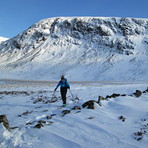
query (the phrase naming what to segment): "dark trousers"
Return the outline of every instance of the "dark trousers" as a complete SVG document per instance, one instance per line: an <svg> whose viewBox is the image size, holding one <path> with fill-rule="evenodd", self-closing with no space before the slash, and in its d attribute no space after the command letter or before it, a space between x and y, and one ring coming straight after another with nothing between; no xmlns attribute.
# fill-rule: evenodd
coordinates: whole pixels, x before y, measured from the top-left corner
<svg viewBox="0 0 148 148"><path fill-rule="evenodd" d="M61 87L60 90L63 103L64 104L66 104L66 97L67 91L67 87Z"/></svg>

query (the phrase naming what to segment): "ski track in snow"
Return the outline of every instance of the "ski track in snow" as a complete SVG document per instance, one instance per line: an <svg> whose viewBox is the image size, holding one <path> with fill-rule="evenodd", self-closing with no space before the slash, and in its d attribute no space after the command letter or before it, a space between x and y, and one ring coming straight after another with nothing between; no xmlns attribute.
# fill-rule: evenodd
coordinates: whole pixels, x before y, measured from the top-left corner
<svg viewBox="0 0 148 148"><path fill-rule="evenodd" d="M97 148L106 148L110 147L115 148L146 148L148 144L148 136L146 132L141 141L135 140L133 133L138 131L146 124L148 124L148 114L147 110L148 106L148 97L147 93L138 98L130 95L137 89L143 91L147 88L148 84L143 82L132 83L122 82L97 82L95 83L91 82L71 83L71 89L74 96L78 96L80 99L75 105L71 100L70 92L68 90L68 104L65 108L57 109L62 103L59 90L55 93L58 98L58 101L54 103L47 103L41 102L33 103L35 98L44 97L48 97L48 100L51 99L56 82L48 84L43 82L39 83L32 82L0 81L1 91L26 91L31 93L28 95L21 94L13 95L8 95L0 94L0 114L6 114L11 127L19 126L18 128L11 130L11 132L5 130L1 123L0 126L0 147L5 148L9 147L12 148L38 148L42 147L47 148L51 147L54 148L88 148L92 147ZM120 96L116 98L109 99L108 101L101 101L102 106L96 105L95 110L83 109L77 114L77 110L71 110L71 113L64 116L62 116L62 110L70 110L73 106L78 105L80 106L88 100L97 100L99 95L104 96L113 94L114 93L127 94L127 96ZM47 121L41 129L33 128L39 120L43 120ZM126 118L125 123L118 119L121 115ZM46 117L55 114L51 119L47 120ZM54 124L48 125L48 121L52 121ZM31 122L33 123L30 126L25 124ZM28 114L22 114L26 112L28 110ZM146 119L146 121L142 121L142 119Z"/></svg>

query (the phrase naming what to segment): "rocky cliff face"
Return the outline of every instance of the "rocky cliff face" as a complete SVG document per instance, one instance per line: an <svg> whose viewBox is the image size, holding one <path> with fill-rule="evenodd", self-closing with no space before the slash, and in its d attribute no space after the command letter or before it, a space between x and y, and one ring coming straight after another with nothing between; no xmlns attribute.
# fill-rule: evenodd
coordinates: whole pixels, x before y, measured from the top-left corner
<svg viewBox="0 0 148 148"><path fill-rule="evenodd" d="M80 17L74 18L51 18L43 20L33 25L29 28L15 37L7 41L0 44L0 62L1 67L0 71L5 71L12 74L12 71L16 76L25 77L35 76L35 78L43 78L56 79L58 75L65 74L73 80L134 80L145 80L145 75L148 71L146 67L145 67L148 63L147 57L148 53L148 19L122 18L102 18Z"/></svg>

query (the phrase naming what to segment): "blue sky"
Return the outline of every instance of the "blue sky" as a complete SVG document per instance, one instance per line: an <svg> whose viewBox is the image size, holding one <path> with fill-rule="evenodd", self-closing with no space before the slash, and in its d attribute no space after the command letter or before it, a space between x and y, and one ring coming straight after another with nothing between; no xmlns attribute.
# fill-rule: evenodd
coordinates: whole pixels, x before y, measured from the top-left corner
<svg viewBox="0 0 148 148"><path fill-rule="evenodd" d="M42 19L51 17L68 16L95 16L100 17L98 16L107 17L125 17L144 18L148 18L148 0L0 0L0 36L6 37L10 38L15 36L28 28L33 24L40 21Z"/></svg>

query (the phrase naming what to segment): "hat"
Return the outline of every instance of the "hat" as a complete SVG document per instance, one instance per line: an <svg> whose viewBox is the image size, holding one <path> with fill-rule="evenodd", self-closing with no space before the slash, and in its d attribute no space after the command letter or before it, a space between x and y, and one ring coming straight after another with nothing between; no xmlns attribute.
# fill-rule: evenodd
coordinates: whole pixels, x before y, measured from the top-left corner
<svg viewBox="0 0 148 148"><path fill-rule="evenodd" d="M64 76L62 74L61 79L64 79Z"/></svg>

